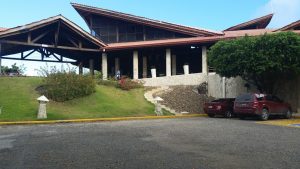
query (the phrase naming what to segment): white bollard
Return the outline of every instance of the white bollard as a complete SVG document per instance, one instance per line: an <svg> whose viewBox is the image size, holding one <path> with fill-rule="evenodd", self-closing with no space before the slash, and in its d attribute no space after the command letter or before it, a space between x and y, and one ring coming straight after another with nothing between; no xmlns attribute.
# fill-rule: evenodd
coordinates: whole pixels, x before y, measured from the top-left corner
<svg viewBox="0 0 300 169"><path fill-rule="evenodd" d="M184 75L188 75L189 73L189 65L187 64L186 63L183 67L184 71Z"/></svg>
<svg viewBox="0 0 300 169"><path fill-rule="evenodd" d="M156 78L156 68L151 68L151 76L152 78Z"/></svg>
<svg viewBox="0 0 300 169"><path fill-rule="evenodd" d="M47 115L46 106L47 102L49 102L49 101L44 95L42 96L37 99L39 102L39 108L38 112L37 119L47 119Z"/></svg>

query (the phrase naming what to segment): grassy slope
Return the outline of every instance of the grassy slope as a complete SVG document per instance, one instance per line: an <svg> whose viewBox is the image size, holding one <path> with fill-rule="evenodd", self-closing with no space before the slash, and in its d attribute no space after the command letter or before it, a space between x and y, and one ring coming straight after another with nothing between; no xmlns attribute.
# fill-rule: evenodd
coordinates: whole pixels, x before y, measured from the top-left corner
<svg viewBox="0 0 300 169"><path fill-rule="evenodd" d="M88 118L104 117L129 116L137 116L154 115L154 106L146 101L143 96L143 89L138 89L127 92L113 87L101 86L97 86L95 93L87 97L77 99L63 103L51 102L47 105L48 119L65 119ZM43 80L39 78L26 77L28 78L0 78L0 107L2 107L2 113L0 116L0 121L30 120L35 120L38 107L36 99L39 96L35 89Z"/></svg>

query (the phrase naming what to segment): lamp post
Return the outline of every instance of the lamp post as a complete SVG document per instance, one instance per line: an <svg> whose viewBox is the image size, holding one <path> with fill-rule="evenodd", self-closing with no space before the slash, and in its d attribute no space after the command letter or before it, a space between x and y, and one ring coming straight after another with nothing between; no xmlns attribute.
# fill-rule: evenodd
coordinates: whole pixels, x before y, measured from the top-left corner
<svg viewBox="0 0 300 169"><path fill-rule="evenodd" d="M44 95L36 99L39 101L39 108L38 112L37 119L47 119L46 105L49 101Z"/></svg>

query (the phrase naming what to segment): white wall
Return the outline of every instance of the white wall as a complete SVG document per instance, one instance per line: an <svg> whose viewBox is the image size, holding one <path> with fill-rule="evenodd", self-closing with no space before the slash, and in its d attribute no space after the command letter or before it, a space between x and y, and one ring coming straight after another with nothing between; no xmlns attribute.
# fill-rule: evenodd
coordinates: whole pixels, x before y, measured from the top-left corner
<svg viewBox="0 0 300 169"><path fill-rule="evenodd" d="M217 98L232 98L236 97L241 94L247 92L247 88L243 85L245 85L245 83L240 77L234 78L225 78L225 79L221 77L217 74L209 74L208 79L208 95ZM225 83L222 81L225 80ZM224 92L225 89L225 94Z"/></svg>
<svg viewBox="0 0 300 169"><path fill-rule="evenodd" d="M198 85L206 81L207 81L207 76L202 74L203 73L196 73L194 74L182 75L178 75L165 77L147 78L141 79L140 82L141 80L144 84L144 86L150 86L154 87L159 86L166 86L185 85Z"/></svg>

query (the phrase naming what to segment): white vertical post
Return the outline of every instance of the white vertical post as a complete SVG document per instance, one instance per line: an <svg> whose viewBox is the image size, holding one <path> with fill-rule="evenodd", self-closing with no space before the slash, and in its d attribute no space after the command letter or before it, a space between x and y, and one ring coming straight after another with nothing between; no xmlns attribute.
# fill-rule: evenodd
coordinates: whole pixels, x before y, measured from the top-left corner
<svg viewBox="0 0 300 169"><path fill-rule="evenodd" d="M133 79L138 79L138 51L134 51L133 54Z"/></svg>
<svg viewBox="0 0 300 169"><path fill-rule="evenodd" d="M106 53L102 53L102 76L103 80L107 80L107 75L108 77L107 72L107 54Z"/></svg>
<svg viewBox="0 0 300 169"><path fill-rule="evenodd" d="M176 59L176 55L172 55L172 60L171 58L172 66L172 75L176 75L177 73L177 69L176 64L177 66Z"/></svg>
<svg viewBox="0 0 300 169"><path fill-rule="evenodd" d="M94 75L94 60L92 59L89 60L89 67L91 76L92 75Z"/></svg>
<svg viewBox="0 0 300 169"><path fill-rule="evenodd" d="M147 78L147 57L145 56L143 56L143 78Z"/></svg>
<svg viewBox="0 0 300 169"><path fill-rule="evenodd" d="M115 59L115 72L116 74L118 70L119 72L120 68L120 64L119 59L117 56Z"/></svg>
<svg viewBox="0 0 300 169"><path fill-rule="evenodd" d="M208 74L208 70L207 57L207 47L206 46L202 46L202 73L206 75Z"/></svg>
<svg viewBox="0 0 300 169"><path fill-rule="evenodd" d="M169 49L166 49L166 76L171 76L171 49L167 48Z"/></svg>

